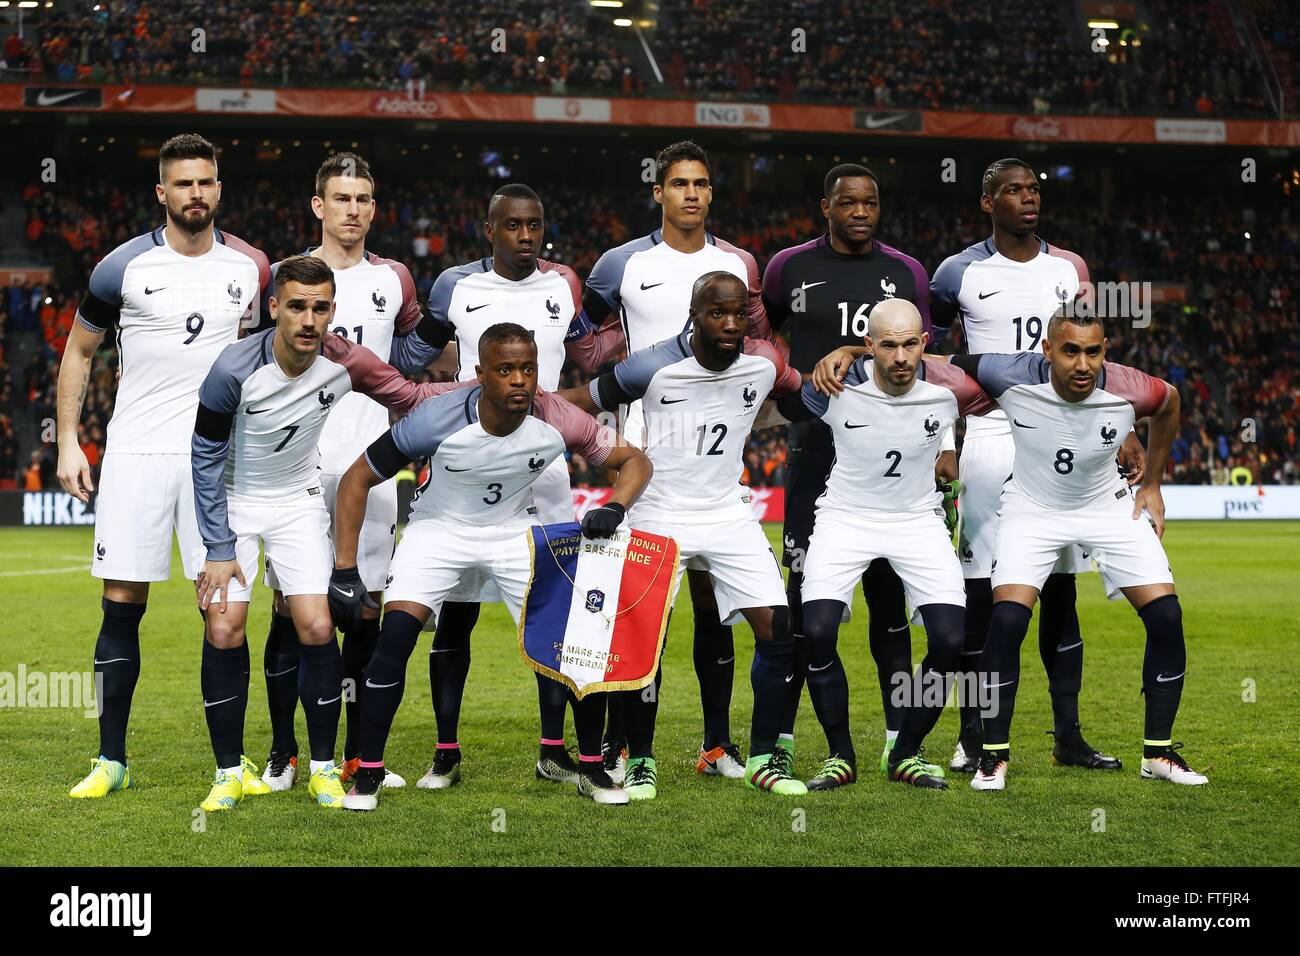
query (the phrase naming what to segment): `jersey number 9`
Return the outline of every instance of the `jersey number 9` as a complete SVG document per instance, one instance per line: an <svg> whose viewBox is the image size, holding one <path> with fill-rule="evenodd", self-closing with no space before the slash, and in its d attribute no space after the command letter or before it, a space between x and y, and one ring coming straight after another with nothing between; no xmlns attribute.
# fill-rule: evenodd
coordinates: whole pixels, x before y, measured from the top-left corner
<svg viewBox="0 0 1300 956"><path fill-rule="evenodd" d="M198 312L194 312L187 317L185 325L186 330L189 334L188 338L184 339L182 344L191 344L198 336L202 330L205 323L204 316Z"/></svg>

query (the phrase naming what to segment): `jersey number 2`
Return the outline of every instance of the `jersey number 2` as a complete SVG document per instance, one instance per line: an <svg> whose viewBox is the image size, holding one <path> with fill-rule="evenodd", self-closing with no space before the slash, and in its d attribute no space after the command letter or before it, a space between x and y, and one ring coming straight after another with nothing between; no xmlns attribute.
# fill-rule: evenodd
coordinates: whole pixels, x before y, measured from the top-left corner
<svg viewBox="0 0 1300 956"><path fill-rule="evenodd" d="M702 424L697 429L698 437L696 455L723 455L721 444L727 433L727 424L720 423L712 426L711 432L717 436L709 450L704 452L704 443L710 426Z"/></svg>

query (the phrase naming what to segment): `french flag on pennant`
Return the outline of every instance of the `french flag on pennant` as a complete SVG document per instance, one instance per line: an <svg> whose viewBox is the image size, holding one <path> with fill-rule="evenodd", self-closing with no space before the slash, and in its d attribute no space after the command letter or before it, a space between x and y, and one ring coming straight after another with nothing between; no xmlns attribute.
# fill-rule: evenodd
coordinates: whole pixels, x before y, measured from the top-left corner
<svg viewBox="0 0 1300 956"><path fill-rule="evenodd" d="M673 538L626 529L607 539L585 539L577 522L531 527L532 575L517 628L523 659L532 669L567 685L579 699L590 693L641 689L652 681L657 670L678 568L678 548Z"/></svg>

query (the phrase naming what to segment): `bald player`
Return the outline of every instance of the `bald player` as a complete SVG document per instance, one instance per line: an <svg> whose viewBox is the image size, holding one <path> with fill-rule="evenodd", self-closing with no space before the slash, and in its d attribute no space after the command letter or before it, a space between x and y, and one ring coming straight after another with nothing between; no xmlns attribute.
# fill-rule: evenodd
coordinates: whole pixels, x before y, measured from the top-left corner
<svg viewBox="0 0 1300 956"><path fill-rule="evenodd" d="M993 407L974 380L943 365L923 364L922 355L928 340L921 314L913 303L893 298L876 306L869 316L865 346L842 380L823 376L821 393L813 383L778 404L779 411L793 422L819 417L832 432L836 453L824 494L819 497L802 583L807 687L831 750L820 771L808 784L809 790L828 790L854 783L857 769L849 722L847 677L835 647L839 625L861 575L874 560L887 559L900 578L913 616L921 617L927 632L927 653L911 685L894 686L894 696L902 715L901 728L886 762L890 779L928 789L947 789L942 768L923 759L919 745L940 717L949 686L959 666L964 633L965 592L960 566L944 521L941 493L936 490L934 474L942 435L961 415L979 415ZM926 684L937 684L939 689L925 693Z"/></svg>

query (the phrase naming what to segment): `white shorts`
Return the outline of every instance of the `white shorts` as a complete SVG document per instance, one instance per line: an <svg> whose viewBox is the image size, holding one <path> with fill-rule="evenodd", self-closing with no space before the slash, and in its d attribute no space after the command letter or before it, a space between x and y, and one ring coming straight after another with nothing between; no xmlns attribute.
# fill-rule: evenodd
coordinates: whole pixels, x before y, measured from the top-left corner
<svg viewBox="0 0 1300 956"><path fill-rule="evenodd" d="M575 514L569 476L567 459L558 456L535 480L529 489L533 496L533 507L537 523L550 524L571 522L575 520ZM460 584L447 596L446 600L464 603L494 603L502 600L501 594L485 572L472 572L465 575Z"/></svg>
<svg viewBox="0 0 1300 956"><path fill-rule="evenodd" d="M1132 519L1133 499L1131 491L1116 491L1116 496L1082 508L1066 510L1047 507L1023 494L1012 480L1003 495L992 581L993 588L1006 584L1022 584L1041 589L1055 562L1055 555L1066 545L1079 545L1089 552L1098 564L1108 598L1118 600L1122 588L1151 584L1173 583L1173 575L1164 549L1145 515Z"/></svg>
<svg viewBox="0 0 1300 956"><path fill-rule="evenodd" d="M365 514L358 541L358 570L367 592L383 592L396 541L397 493L396 479L391 479L370 489ZM322 473L320 478L324 501L330 517L329 533L332 542L334 535L334 523L338 486L342 476ZM275 590L281 591L273 562L266 562L264 584Z"/></svg>
<svg viewBox="0 0 1300 956"><path fill-rule="evenodd" d="M683 572L689 568L709 571L720 617L724 624L740 623L742 609L787 605L785 586L778 561L748 500L738 500L732 505L707 512L686 511L668 512L663 510L633 507L626 523L637 530L671 537L678 543L680 560L673 598L674 604Z"/></svg>
<svg viewBox="0 0 1300 956"><path fill-rule="evenodd" d="M236 535L236 558L248 584L244 587L232 578L228 602L248 602L256 575L260 542L264 549L267 565L274 563L278 587L285 596L308 594L326 595L333 566L333 547L329 536L330 518L319 488L314 495L308 492L288 500L266 501L232 497L228 499L228 518L231 529Z"/></svg>
<svg viewBox="0 0 1300 956"><path fill-rule="evenodd" d="M997 517L1004 485L1012 474L1015 455L1014 440L1009 433L978 433L965 438L959 462L959 475L962 485L959 501L959 510L961 525L959 547L962 571L965 578L988 578L991 574L997 536L998 521ZM1081 549L1072 546L1063 550L1053 568L1053 573L1085 573L1092 570L1091 560Z"/></svg>
<svg viewBox="0 0 1300 956"><path fill-rule="evenodd" d="M889 517L867 517L859 513L819 508L805 563L801 598L805 602L822 599L851 603L862 574L874 559L886 558L903 583L912 616L925 604L948 604L965 607L965 587L960 566L941 513L902 514Z"/></svg>
<svg viewBox="0 0 1300 956"><path fill-rule="evenodd" d="M169 579L173 534L178 538L185 576L193 580L201 570L206 553L196 520L190 455L186 454L126 454L109 452L103 458L95 511L95 538L91 575L104 579L138 582L163 581Z"/></svg>
<svg viewBox="0 0 1300 956"><path fill-rule="evenodd" d="M491 582L499 593L513 619L518 621L525 593L532 574L531 554L528 539L530 522L516 522L506 525L469 525L434 519L418 519L406 525L391 565L384 603L413 602L436 611L466 576Z"/></svg>

